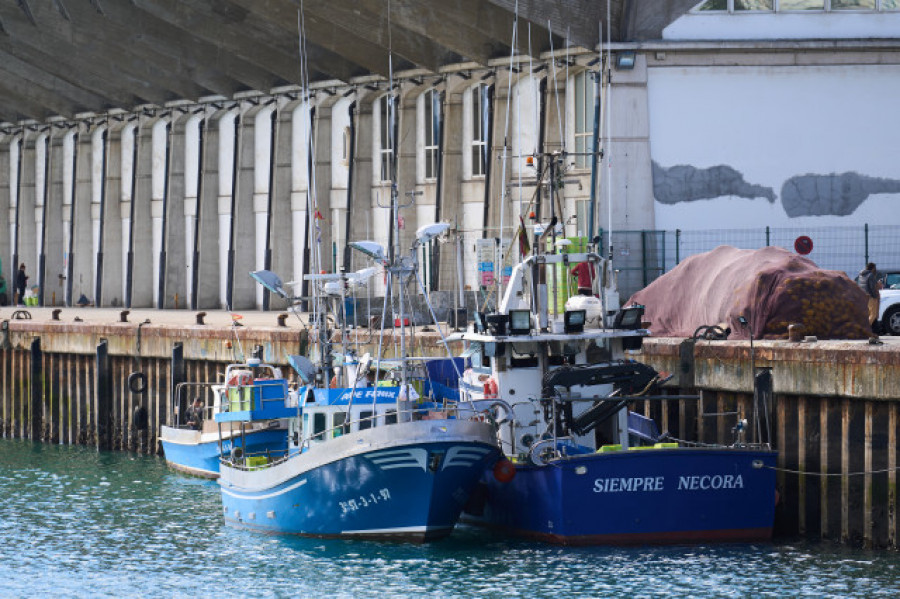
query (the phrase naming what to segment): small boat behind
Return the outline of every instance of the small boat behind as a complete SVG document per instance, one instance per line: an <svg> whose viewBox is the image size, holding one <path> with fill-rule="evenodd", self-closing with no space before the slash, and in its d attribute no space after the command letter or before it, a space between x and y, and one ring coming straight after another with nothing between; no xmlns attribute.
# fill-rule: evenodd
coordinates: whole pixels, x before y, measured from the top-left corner
<svg viewBox="0 0 900 599"><path fill-rule="evenodd" d="M227 384L199 383L181 383L176 385L173 409L173 423L160 427L160 440L167 464L173 469L190 475L213 479L218 478L220 457L238 453L264 453L270 451L285 451L287 444L287 434L284 422L275 419L251 423L243 428L226 427L223 431L213 418L215 413L237 411L249 404L255 394L274 387L287 387L277 368L264 364L253 367L245 363L228 366L226 373ZM199 400L199 417L188 418L190 407ZM255 369L260 378L255 382L252 375Z"/></svg>

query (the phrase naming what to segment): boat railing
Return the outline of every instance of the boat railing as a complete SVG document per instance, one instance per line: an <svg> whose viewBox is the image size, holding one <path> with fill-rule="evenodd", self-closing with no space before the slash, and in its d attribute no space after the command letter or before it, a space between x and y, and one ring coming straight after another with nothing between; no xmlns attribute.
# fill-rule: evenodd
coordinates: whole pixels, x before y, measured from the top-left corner
<svg viewBox="0 0 900 599"><path fill-rule="evenodd" d="M734 437L731 444L715 443L707 443L677 438L667 431L659 432L654 420L637 412L629 412L628 434L636 437L648 445L635 446L642 448L670 448L675 447L757 449L771 449L768 443L747 442L743 436L747 428L747 421L739 411L701 413L698 418L712 416L716 417L735 416L737 421L732 430ZM494 401L488 409L493 412L496 405L501 407L510 414L499 419L494 413L498 427L504 424L509 424L511 439L517 439L517 428L527 428L544 423L546 427L544 435L552 435L533 442L527 453L533 455L538 446L546 461L550 452L556 452L556 459L567 458L565 448L575 441L573 436L552 434L557 430L558 412L553 410L548 421L539 420L522 425L514 416L513 410L520 405L538 405L545 398L537 398L508 404L502 401ZM645 395L643 396L610 396L602 399L590 398L567 397L564 401L574 403L590 403L599 405L599 401L610 401L610 415L626 408L629 404L640 401L661 402L687 400L699 400L699 395ZM535 463L539 460L532 459Z"/></svg>
<svg viewBox="0 0 900 599"><path fill-rule="evenodd" d="M312 442L320 442L346 434L350 432L377 427L379 418L385 422L380 426L389 426L401 422L400 416L409 414L411 420L418 421L436 419L455 419L459 417L460 413L458 406L445 403L440 409L417 406L404 410L393 410L389 412L378 413L352 420L347 420L341 424L320 431L304 439L301 448L306 450ZM363 428L361 424L369 424Z"/></svg>
<svg viewBox="0 0 900 599"><path fill-rule="evenodd" d="M182 382L175 385L175 395L173 407L173 421L176 428L187 426L187 424L182 422L182 416L186 414L194 400L188 400L188 392L193 391L202 390L203 414L203 420L213 419L215 409L215 403L216 387L222 388L222 383L216 382Z"/></svg>
<svg viewBox="0 0 900 599"><path fill-rule="evenodd" d="M261 452L248 453L246 454L242 452L240 447L233 449L229 455L224 455L220 458L220 462L227 465L232 468L245 471L262 469L275 466L286 461L291 455L290 450L268 450Z"/></svg>

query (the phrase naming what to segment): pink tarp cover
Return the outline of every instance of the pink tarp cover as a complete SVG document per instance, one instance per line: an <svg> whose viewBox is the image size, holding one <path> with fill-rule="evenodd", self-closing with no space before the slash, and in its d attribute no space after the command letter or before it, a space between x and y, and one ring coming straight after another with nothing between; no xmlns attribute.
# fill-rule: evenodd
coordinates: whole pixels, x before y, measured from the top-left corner
<svg viewBox="0 0 900 599"><path fill-rule="evenodd" d="M740 325L738 318L742 314L751 325L754 338L786 339L789 324L803 324L803 335L813 335L821 339L864 339L870 335L865 294L843 271L823 271L810 260L779 247L768 247L758 250L743 250L728 246L721 246L709 252L692 256L630 298L628 303L642 304L653 335L663 337L691 337L700 326L717 324L731 328L731 339L749 339L749 330Z"/></svg>

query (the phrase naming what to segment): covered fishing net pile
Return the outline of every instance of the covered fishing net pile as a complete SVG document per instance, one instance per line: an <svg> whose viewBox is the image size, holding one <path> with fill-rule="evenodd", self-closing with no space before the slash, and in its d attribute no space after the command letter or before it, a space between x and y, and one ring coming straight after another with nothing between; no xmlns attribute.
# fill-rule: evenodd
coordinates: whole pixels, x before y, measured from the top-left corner
<svg viewBox="0 0 900 599"><path fill-rule="evenodd" d="M787 339L789 324L803 325L803 335L813 335L821 339L864 339L870 335L866 296L844 272L821 270L810 260L778 247L768 247L758 250L743 250L728 246L721 246L709 252L692 256L642 290L633 295L628 303L642 304L653 335L664 337L690 337L703 325L730 327L732 339L747 339L751 328L754 338ZM744 316L750 326L742 328L738 316Z"/></svg>

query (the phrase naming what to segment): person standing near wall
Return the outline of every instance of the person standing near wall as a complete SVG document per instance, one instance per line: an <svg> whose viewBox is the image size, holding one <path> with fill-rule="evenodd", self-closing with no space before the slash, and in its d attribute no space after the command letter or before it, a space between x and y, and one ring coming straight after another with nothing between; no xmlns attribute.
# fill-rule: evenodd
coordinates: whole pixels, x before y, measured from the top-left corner
<svg viewBox="0 0 900 599"><path fill-rule="evenodd" d="M874 263L870 262L865 266L867 267L858 274L856 281L859 286L866 294L868 298L868 315L870 326L873 325L878 316L881 283Z"/></svg>
<svg viewBox="0 0 900 599"><path fill-rule="evenodd" d="M24 298L27 285L28 277L25 271L25 264L21 263L17 272L15 281L16 297L17 295L16 301L17 305L24 306L25 304Z"/></svg>

